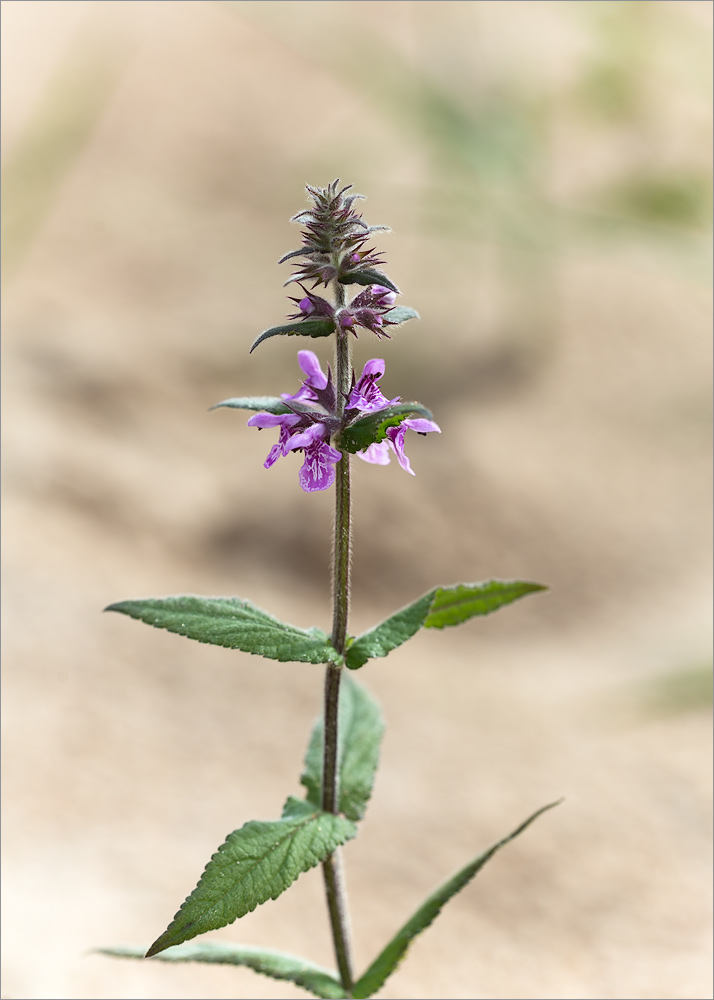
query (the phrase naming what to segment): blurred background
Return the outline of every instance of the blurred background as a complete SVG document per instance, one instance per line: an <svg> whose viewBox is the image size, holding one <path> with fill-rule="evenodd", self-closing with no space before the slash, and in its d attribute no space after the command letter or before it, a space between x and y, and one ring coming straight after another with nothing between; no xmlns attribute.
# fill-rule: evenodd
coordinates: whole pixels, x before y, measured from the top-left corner
<svg viewBox="0 0 714 1000"><path fill-rule="evenodd" d="M191 592L242 595L296 625L329 627L330 496L300 492L296 457L262 469L272 438L246 429L243 413L207 408L228 396L297 390L296 340L271 340L248 357L254 336L290 311L278 258L299 243L289 218L306 205L304 186L339 178L367 196L364 219L393 227L376 241L388 258L388 273L422 316L381 343L362 331L354 363L385 357L384 393L419 399L433 410L443 434L409 442L415 475L355 462L354 633L439 584L510 576L541 581L552 589L451 633L425 633L359 675L382 702L388 727L375 793L359 838L345 849L358 969L363 969L434 885L547 801L567 799L492 863L416 943L381 995L388 998L695 998L711 996L711 626L711 4L707 2L410 2L116 2L2 2L4 541L4 782L5 932L3 998L287 998L305 994L245 970L123 962L89 954L96 945L150 943L163 930L225 835L248 820L277 818L286 795L297 793L303 751L321 700L322 668L261 660L153 630L100 609L124 598ZM273 947L333 965L319 871L309 872L287 893L214 937ZM311 341L324 363L330 348Z"/></svg>

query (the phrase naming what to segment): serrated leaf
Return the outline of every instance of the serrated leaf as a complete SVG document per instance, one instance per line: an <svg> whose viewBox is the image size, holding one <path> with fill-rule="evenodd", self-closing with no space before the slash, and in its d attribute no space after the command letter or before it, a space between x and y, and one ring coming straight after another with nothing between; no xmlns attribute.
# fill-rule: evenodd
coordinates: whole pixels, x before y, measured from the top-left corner
<svg viewBox="0 0 714 1000"><path fill-rule="evenodd" d="M385 275L381 272L375 269L363 269L356 271L351 271L339 278L340 283L349 285L350 284L368 285L377 284L388 288L398 294L400 294L398 287Z"/></svg>
<svg viewBox="0 0 714 1000"><path fill-rule="evenodd" d="M397 426L410 416L423 417L429 420L433 419L433 414L420 403L408 402L393 405L372 413L365 415L343 429L340 438L340 447L348 452L353 453L364 450L374 443L384 440L387 428L391 426Z"/></svg>
<svg viewBox="0 0 714 1000"><path fill-rule="evenodd" d="M262 341L275 336L305 336L313 338L327 337L332 334L335 328L334 320L328 317L300 320L292 323L284 324L263 331L259 337L255 340L250 349L250 354Z"/></svg>
<svg viewBox="0 0 714 1000"><path fill-rule="evenodd" d="M383 657L406 641L422 628L431 608L436 590L432 590L417 601L400 610L374 628L362 634L354 640L347 650L345 660L346 666L353 670L360 668L371 658Z"/></svg>
<svg viewBox="0 0 714 1000"><path fill-rule="evenodd" d="M484 583L462 584L437 589L430 611L424 623L425 628L441 628L458 625L475 616L486 615L501 607L529 594L547 590L545 586L537 583L522 581L509 581L493 580Z"/></svg>
<svg viewBox="0 0 714 1000"><path fill-rule="evenodd" d="M421 628L441 628L458 625L476 616L485 615L528 594L546 590L543 585L521 581L503 581L494 580L483 583L465 584L436 588L371 629L352 640L346 652L345 663L349 669L358 669L371 658L383 657L409 639Z"/></svg>
<svg viewBox="0 0 714 1000"><path fill-rule="evenodd" d="M174 946L155 956L153 960L174 963L194 962L248 967L257 972L275 979L292 982L323 1000L343 1000L346 996L336 974L316 964L289 954L264 948L237 945L221 942L202 942ZM113 957L139 959L145 959L145 949L131 946L118 946L98 949L97 953Z"/></svg>
<svg viewBox="0 0 714 1000"><path fill-rule="evenodd" d="M230 835L209 862L196 888L184 902L167 929L146 952L148 958L171 946L179 944L205 932L226 926L269 899L275 899L303 873L321 862L339 846L356 835L356 826L348 820L317 809L309 803L290 798L280 820L271 822L251 821Z"/></svg>
<svg viewBox="0 0 714 1000"><path fill-rule="evenodd" d="M391 324L400 324L412 319L420 319L419 313L414 308L403 306L396 306L388 312L384 314L383 319Z"/></svg>
<svg viewBox="0 0 714 1000"><path fill-rule="evenodd" d="M341 679L338 724L338 809L351 820L358 821L362 819L371 794L377 767L384 724L378 704L365 689L344 672ZM321 803L324 722L321 717L314 725L300 782L308 789L308 801L319 807Z"/></svg>
<svg viewBox="0 0 714 1000"><path fill-rule="evenodd" d="M104 610L122 613L156 627L206 643L239 650L277 660L316 663L341 662L340 656L330 643L328 635L318 628L303 629L285 623L245 600L238 598L215 598L190 595L181 595L173 597L124 601L110 605Z"/></svg>
<svg viewBox="0 0 714 1000"><path fill-rule="evenodd" d="M560 800L542 807L533 814L514 831L477 857L444 883L426 899L409 921L401 928L354 986L351 995L356 1000L365 1000L380 990L389 976L395 969L403 957L414 938L432 923L446 903L470 882L479 871L501 848L518 836L542 814L560 804Z"/></svg>

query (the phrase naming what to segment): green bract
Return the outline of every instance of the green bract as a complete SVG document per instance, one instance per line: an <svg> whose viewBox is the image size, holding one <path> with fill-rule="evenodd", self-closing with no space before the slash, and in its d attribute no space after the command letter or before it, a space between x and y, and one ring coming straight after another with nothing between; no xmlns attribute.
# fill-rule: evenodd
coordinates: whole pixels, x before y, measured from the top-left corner
<svg viewBox="0 0 714 1000"><path fill-rule="evenodd" d="M420 403L410 402L396 404L361 417L343 429L340 435L339 444L340 448L352 454L363 451L372 444L385 440L387 428L397 426L410 417L417 416L432 420L433 414Z"/></svg>
<svg viewBox="0 0 714 1000"><path fill-rule="evenodd" d="M330 336L335 330L334 320L330 318L318 318L316 319L307 319L270 328L262 332L251 345L249 354L264 340L277 336L304 336L312 338L320 338Z"/></svg>

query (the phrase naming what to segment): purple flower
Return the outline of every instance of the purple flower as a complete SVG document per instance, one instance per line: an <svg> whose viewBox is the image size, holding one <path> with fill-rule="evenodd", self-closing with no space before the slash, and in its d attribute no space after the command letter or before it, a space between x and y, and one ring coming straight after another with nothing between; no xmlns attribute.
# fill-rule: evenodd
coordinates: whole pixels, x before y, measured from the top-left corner
<svg viewBox="0 0 714 1000"><path fill-rule="evenodd" d="M299 312L288 315L288 319L304 319L310 316L321 317L334 317L334 308L329 301L311 292L308 292L301 284L301 288L306 293L302 299L290 296L290 298L298 307Z"/></svg>
<svg viewBox="0 0 714 1000"><path fill-rule="evenodd" d="M329 443L332 435L362 415L379 411L399 402L400 397L388 399L377 385L385 371L384 360L372 359L366 363L360 378L354 383L346 402L342 420L337 416L336 395L330 371L324 373L317 357L311 350L298 351L298 362L306 377L298 391L294 395L282 394L282 399L292 412L276 414L259 411L248 420L248 425L259 429L279 427L279 440L271 449L264 463L265 468L269 468L281 457L285 457L292 451L303 451L305 456L299 475L300 486L308 493L329 488L335 480L334 466L342 457L341 452ZM412 429L422 434L441 430L434 422L420 417L403 420L399 426L387 428L387 440L372 445L357 455L364 460L376 464L388 464L390 460L389 449L393 449L402 468L413 474L403 446L406 429Z"/></svg>
<svg viewBox="0 0 714 1000"><path fill-rule="evenodd" d="M407 429L411 429L420 434L435 432L440 433L440 429L436 423L424 418L407 418L397 426L386 428L386 440L371 445L364 451L356 453L363 460L373 464L385 465L390 463L390 448L394 451L401 467L410 474L414 475L410 462L404 451L404 440Z"/></svg>
<svg viewBox="0 0 714 1000"><path fill-rule="evenodd" d="M360 378L356 383L351 392L346 405L347 409L356 409L362 412L374 412L399 402L401 397L396 397L390 400L385 397L376 383L384 375L385 365L383 359L372 359L366 363Z"/></svg>
<svg viewBox="0 0 714 1000"><path fill-rule="evenodd" d="M369 286L353 298L349 305L348 309L339 314L339 321L341 326L349 329L356 335L355 326L360 326L373 332L379 337L390 337L383 327L392 325L385 317L393 307L397 294L384 286L374 284Z"/></svg>
<svg viewBox="0 0 714 1000"><path fill-rule="evenodd" d="M322 371L318 358L312 351L302 350L298 352L298 362L302 370L307 377L296 394L292 395L282 393L282 398L286 401L319 402L319 392L326 389L330 383L328 376Z"/></svg>

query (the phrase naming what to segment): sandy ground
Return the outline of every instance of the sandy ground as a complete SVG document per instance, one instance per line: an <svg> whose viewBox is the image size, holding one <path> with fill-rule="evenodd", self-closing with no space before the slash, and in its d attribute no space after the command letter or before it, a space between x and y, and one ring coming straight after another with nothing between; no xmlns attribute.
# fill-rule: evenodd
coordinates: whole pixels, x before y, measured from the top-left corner
<svg viewBox="0 0 714 1000"><path fill-rule="evenodd" d="M541 580L552 589L454 633L422 635L359 675L382 702L387 725L380 772L361 836L346 849L357 966L363 968L435 884L547 801L566 799L490 865L419 940L381 995L387 998L703 998L711 996L710 455L710 292L704 234L623 234L570 242L520 268L498 240L459 227L460 204L441 230L430 215L434 163L431 145L387 112L400 79L375 102L374 94L306 45L311 36L358 59L366 34L408 59L426 48L434 73L451 61L486 86L504 65L522 85L563 88L588 52L576 5L423 3L3 3L4 167L12 193L4 302L4 996L10 1000L298 997L303 992L241 970L112 961L89 953L101 944L149 943L163 930L225 834L251 818L276 818L286 795L297 793L302 754L321 697L321 668L275 663L193 643L99 611L114 600L172 593L238 594L299 625L327 625L330 497L299 492L296 459L263 470L269 439L245 428L241 414L207 409L225 396L296 391L295 343L273 340L248 357L251 339L287 312L276 258L296 244L288 218L303 205L302 185L343 176L368 194L367 221L389 223L388 270L423 317L386 343L360 338L355 359L386 358L386 394L419 398L433 409L444 433L412 442L415 475L356 463L353 631L358 632L435 584L497 577ZM311 871L288 893L214 937L273 947L332 964L320 877ZM564 115L556 117L546 189L577 205L579 183L623 160L630 140L606 142ZM711 111L688 92L685 77L659 109L650 149L695 160ZM686 33L711 24L709 4L659 5L682 8L664 76L686 63ZM470 34L476 12L489 40ZM292 44L283 19L296 18Z"/></svg>

